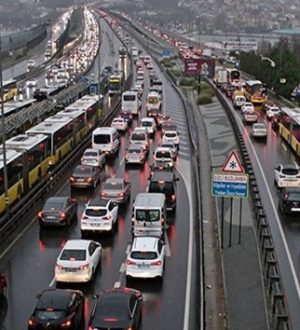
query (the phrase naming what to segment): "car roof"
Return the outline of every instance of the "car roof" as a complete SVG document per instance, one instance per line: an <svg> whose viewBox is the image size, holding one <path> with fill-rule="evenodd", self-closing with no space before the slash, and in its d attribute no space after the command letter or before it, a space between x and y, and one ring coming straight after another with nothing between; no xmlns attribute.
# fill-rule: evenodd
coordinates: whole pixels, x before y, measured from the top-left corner
<svg viewBox="0 0 300 330"><path fill-rule="evenodd" d="M159 238L155 237L135 237L133 242L131 251L156 251L157 249L157 244L159 240Z"/></svg>
<svg viewBox="0 0 300 330"><path fill-rule="evenodd" d="M74 240L68 240L63 247L63 249L86 249L92 241L90 240L76 239L72 239Z"/></svg>
<svg viewBox="0 0 300 330"><path fill-rule="evenodd" d="M107 178L105 181L105 183L122 183L124 182L124 178L120 178L114 177L116 178Z"/></svg>
<svg viewBox="0 0 300 330"><path fill-rule="evenodd" d="M167 171L154 171L151 177L150 181L156 181L163 180L169 182L169 181L173 181L175 176L173 172Z"/></svg>
<svg viewBox="0 0 300 330"><path fill-rule="evenodd" d="M45 203L50 202L48 201L55 202L65 202L67 201L69 197L63 196L51 196L53 197L49 197L46 201Z"/></svg>
<svg viewBox="0 0 300 330"><path fill-rule="evenodd" d="M134 148L136 150L137 149L141 150L139 151L144 150L142 146L140 145L138 145L130 144L128 148L128 150L131 149L133 150Z"/></svg>
<svg viewBox="0 0 300 330"><path fill-rule="evenodd" d="M159 146L155 148L155 152L159 151L160 152L170 152L170 148L166 147L163 147Z"/></svg>
<svg viewBox="0 0 300 330"><path fill-rule="evenodd" d="M36 305L36 309L41 309L53 307L55 309L57 309L66 310L69 304L71 296L74 293L79 293L80 291L69 290L57 289L50 289L42 291Z"/></svg>
<svg viewBox="0 0 300 330"><path fill-rule="evenodd" d="M284 169L295 169L299 170L299 167L297 165L293 164L281 164L283 170Z"/></svg>

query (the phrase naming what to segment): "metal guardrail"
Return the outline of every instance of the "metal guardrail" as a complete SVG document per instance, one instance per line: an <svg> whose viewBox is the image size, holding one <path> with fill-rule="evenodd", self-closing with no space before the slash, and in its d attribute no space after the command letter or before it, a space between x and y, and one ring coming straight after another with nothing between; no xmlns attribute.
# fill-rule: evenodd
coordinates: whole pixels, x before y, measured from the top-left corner
<svg viewBox="0 0 300 330"><path fill-rule="evenodd" d="M207 80L210 85L214 88L216 96L226 111L234 131L242 157L243 164L249 176L249 185L251 194L253 209L255 216L255 225L259 247L262 268L262 273L264 282L265 294L269 310L269 321L271 329L282 330L289 330L291 327L287 303L285 299L285 293L280 273L280 268L277 259L276 253L272 236L268 221L261 199L256 178L244 140L243 135L235 119L233 111L227 102L224 96L215 86L210 80Z"/></svg>

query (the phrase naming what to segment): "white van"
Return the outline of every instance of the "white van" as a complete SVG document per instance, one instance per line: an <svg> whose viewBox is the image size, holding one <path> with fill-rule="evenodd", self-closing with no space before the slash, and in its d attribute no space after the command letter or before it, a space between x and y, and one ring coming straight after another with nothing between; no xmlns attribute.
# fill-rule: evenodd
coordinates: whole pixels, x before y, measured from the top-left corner
<svg viewBox="0 0 300 330"><path fill-rule="evenodd" d="M150 117L145 117L141 119L141 124L140 122L141 127L145 127L149 136L154 137L156 130L156 124L154 118Z"/></svg>
<svg viewBox="0 0 300 330"><path fill-rule="evenodd" d="M163 239L165 238L166 223L165 197L165 195L161 193L139 193L136 197L133 205L132 216L132 235L136 237L137 236L150 236L159 237Z"/></svg>
<svg viewBox="0 0 300 330"><path fill-rule="evenodd" d="M134 146L142 146L144 150L148 153L149 151L149 139L147 129L144 127L136 127L133 131L130 137L130 144Z"/></svg>
<svg viewBox="0 0 300 330"><path fill-rule="evenodd" d="M113 156L117 153L119 146L119 135L117 131L114 127L99 127L94 130L92 134L92 148L100 150L109 156Z"/></svg>
<svg viewBox="0 0 300 330"><path fill-rule="evenodd" d="M154 92L149 92L147 97L146 104L147 116L150 117L154 117L158 115L161 111L162 105L162 103L160 95L156 92L152 91Z"/></svg>
<svg viewBox="0 0 300 330"><path fill-rule="evenodd" d="M138 95L139 94L135 91L124 91L122 95L122 104L121 102L122 111L124 111L132 113L133 115L137 115L140 109L141 105Z"/></svg>

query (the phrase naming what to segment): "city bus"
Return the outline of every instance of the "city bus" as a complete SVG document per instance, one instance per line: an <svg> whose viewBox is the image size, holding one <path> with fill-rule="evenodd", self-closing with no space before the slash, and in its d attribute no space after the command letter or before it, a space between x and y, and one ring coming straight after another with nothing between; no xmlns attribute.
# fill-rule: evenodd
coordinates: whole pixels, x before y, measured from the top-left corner
<svg viewBox="0 0 300 330"><path fill-rule="evenodd" d="M257 80L250 80L245 82L244 94L246 99L250 102L251 102L255 105L262 105L267 99L266 89L264 85L261 81Z"/></svg>
<svg viewBox="0 0 300 330"><path fill-rule="evenodd" d="M20 199L24 193L25 193L33 186L41 180L41 179L46 173L48 169L48 164L50 153L49 139L45 135L41 135L30 137L23 134L12 138L6 141L6 157L7 179L7 183L8 191L7 189L8 204L11 205ZM3 147L1 144L0 157L0 215L4 212L6 208L5 198L4 171L4 166Z"/></svg>
<svg viewBox="0 0 300 330"><path fill-rule="evenodd" d="M281 108L281 113L279 121L278 131L281 136L285 141L300 158L300 108Z"/></svg>
<svg viewBox="0 0 300 330"><path fill-rule="evenodd" d="M16 96L17 96L17 83L16 79L11 79L9 80L3 81L3 101L5 102L12 99Z"/></svg>
<svg viewBox="0 0 300 330"><path fill-rule="evenodd" d="M123 84L121 75L118 74L118 75L113 74L110 78L109 80L109 84L108 89L109 96L120 95L122 91L123 88Z"/></svg>
<svg viewBox="0 0 300 330"><path fill-rule="evenodd" d="M48 166L51 167L55 166L58 162L74 148L75 143L76 127L74 124L74 119L69 117L61 116L56 115L49 118L26 131L26 135L31 136L43 134L48 136L50 140L50 146L51 154L48 162Z"/></svg>
<svg viewBox="0 0 300 330"><path fill-rule="evenodd" d="M237 69L232 68L228 68L226 69L227 73L227 82L232 85L237 86L241 85L240 84L240 80L241 78L240 71Z"/></svg>

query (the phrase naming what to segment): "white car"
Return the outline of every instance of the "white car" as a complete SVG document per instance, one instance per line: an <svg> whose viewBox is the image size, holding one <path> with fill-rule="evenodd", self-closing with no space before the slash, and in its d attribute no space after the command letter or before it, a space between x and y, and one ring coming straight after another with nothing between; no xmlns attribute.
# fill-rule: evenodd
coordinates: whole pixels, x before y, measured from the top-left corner
<svg viewBox="0 0 300 330"><path fill-rule="evenodd" d="M245 102L243 106L242 105L241 110L242 114L247 113L245 112L250 112L255 111L254 105L250 102Z"/></svg>
<svg viewBox="0 0 300 330"><path fill-rule="evenodd" d="M258 116L256 112L256 111L252 110L254 111L246 111L243 115L243 119L246 124L250 123L254 123L257 122L258 118Z"/></svg>
<svg viewBox="0 0 300 330"><path fill-rule="evenodd" d="M35 68L36 67L36 63L35 60L29 60L27 63L27 70L29 71Z"/></svg>
<svg viewBox="0 0 300 330"><path fill-rule="evenodd" d="M128 149L127 150L125 157L125 165L134 164L140 164L140 165L145 163L147 157L147 153L142 146L130 145Z"/></svg>
<svg viewBox="0 0 300 330"><path fill-rule="evenodd" d="M251 133L252 137L257 138L267 138L267 126L263 123L254 123L252 126Z"/></svg>
<svg viewBox="0 0 300 330"><path fill-rule="evenodd" d="M168 130L165 130L162 136L162 143L167 142L173 142L178 149L179 147L180 139L178 131L175 129L169 129L168 127Z"/></svg>
<svg viewBox="0 0 300 330"><path fill-rule="evenodd" d="M62 282L81 283L88 282L92 280L101 259L102 247L100 243L94 241L88 240L84 240L77 239L73 240L68 240L63 247L57 259L55 269L55 282Z"/></svg>
<svg viewBox="0 0 300 330"><path fill-rule="evenodd" d="M126 264L126 268L125 272L127 277L140 278L153 278L158 277L162 278L164 270L164 267L166 251L165 245L161 239L154 237L136 237L133 241L130 251L128 254Z"/></svg>
<svg viewBox="0 0 300 330"><path fill-rule="evenodd" d="M155 118L149 117L146 117L142 118L140 123L141 127L145 127L149 136L154 137L156 130L156 123L154 119Z"/></svg>
<svg viewBox="0 0 300 330"><path fill-rule="evenodd" d="M233 102L233 106L236 108L241 108L246 102L246 101L245 97L241 95L238 95L234 97Z"/></svg>
<svg viewBox="0 0 300 330"><path fill-rule="evenodd" d="M81 218L81 234L83 238L88 232L95 232L99 233L104 232L108 232L113 233L117 225L118 217L118 212L119 208L118 203L111 200L105 200L101 198L96 198L88 202L84 211Z"/></svg>
<svg viewBox="0 0 300 330"><path fill-rule="evenodd" d="M127 130L128 126L128 122L122 117L117 117L115 118L114 118L111 124L111 127L117 128L115 129L122 132L125 132Z"/></svg>
<svg viewBox="0 0 300 330"><path fill-rule="evenodd" d="M148 130L144 127L136 127L132 133L130 137L130 144L136 146L142 146L147 153L149 152L149 139L147 131Z"/></svg>
<svg viewBox="0 0 300 330"><path fill-rule="evenodd" d="M31 80L26 81L26 87L31 88L38 86L37 85L37 80L33 79Z"/></svg>
<svg viewBox="0 0 300 330"><path fill-rule="evenodd" d="M293 164L285 165L279 164L277 168L274 169L274 181L277 187L277 188L290 187L300 187L300 171L298 166Z"/></svg>
<svg viewBox="0 0 300 330"><path fill-rule="evenodd" d="M157 147L154 152L154 156L153 158L154 162L167 163L168 168L173 168L174 164L174 160L172 152L169 148L159 147Z"/></svg>
<svg viewBox="0 0 300 330"><path fill-rule="evenodd" d="M166 148L170 149L174 160L176 160L176 159L178 155L178 150L176 146L173 142L162 142L160 145L160 147Z"/></svg>
<svg viewBox="0 0 300 330"><path fill-rule="evenodd" d="M97 149L89 148L85 150L81 158L81 164L84 165L89 165L102 168L104 166L106 158L105 155L105 153L103 153L99 150Z"/></svg>
<svg viewBox="0 0 300 330"><path fill-rule="evenodd" d="M281 111L279 107L273 106L269 108L266 112L266 116L268 120L270 120L274 117L276 117L280 115Z"/></svg>

